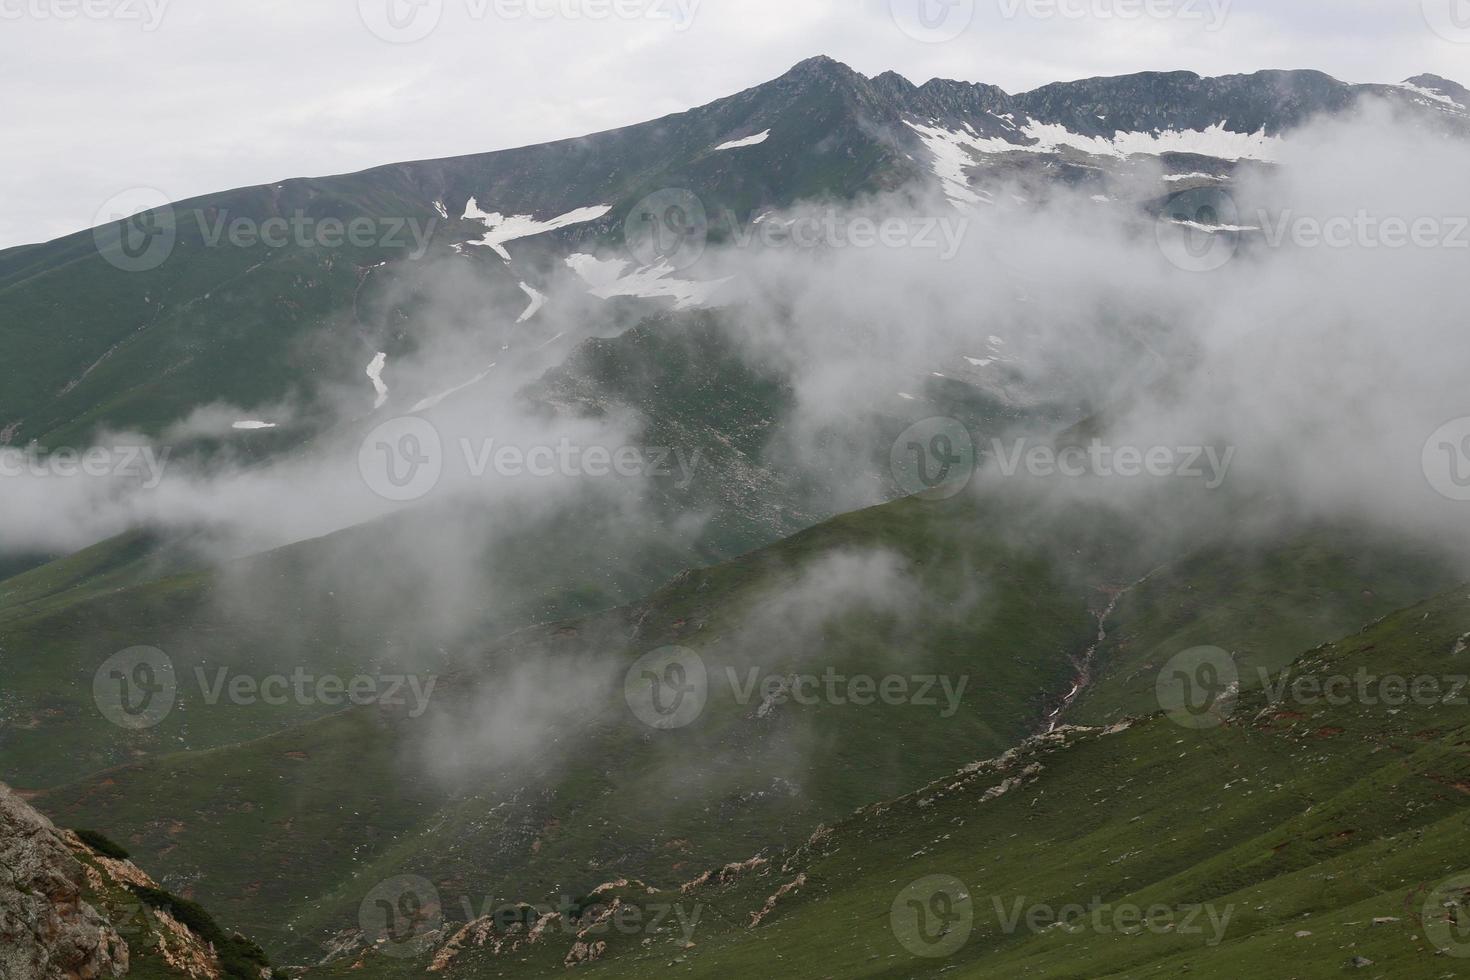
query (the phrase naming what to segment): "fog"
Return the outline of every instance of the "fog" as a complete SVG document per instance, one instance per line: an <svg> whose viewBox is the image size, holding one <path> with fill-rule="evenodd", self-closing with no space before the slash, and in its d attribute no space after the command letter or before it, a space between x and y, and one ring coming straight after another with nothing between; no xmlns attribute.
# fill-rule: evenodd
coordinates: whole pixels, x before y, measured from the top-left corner
<svg viewBox="0 0 1470 980"><path fill-rule="evenodd" d="M966 493L1029 498L1037 525L1086 501L1157 541L1202 545L1244 528L1264 537L1311 520L1351 522L1463 549L1466 503L1446 498L1460 489L1451 458L1470 428L1432 435L1470 410L1460 375L1467 353L1470 151L1367 104L1359 114L1294 133L1280 168L1242 168L1238 180L1164 209L1196 219L1204 205L1235 231L1208 230L1154 217L1168 189L1155 162L1134 159L1120 176L1075 188L1024 182L989 189L996 203L960 210L929 188L861 200L838 213L809 208L763 217L773 228L792 221L847 228L872 217L953 233L889 248L725 236L674 273L686 279L727 279L716 316L725 338L753 368L784 380L792 402L767 437L762 469L790 506L836 514L902 494L886 465L896 432L921 419L964 414L971 395L999 413L971 433L984 465ZM168 466L139 476L17 477L8 481L0 544L6 551L74 550L134 527L187 536L199 560L223 565L218 607L275 619L304 581L358 615L365 644L379 631L457 647L454 660L474 664L492 644L481 627L511 628L556 618L569 610L541 594L620 578L591 608L638 596L702 554L695 547L732 475L698 456L718 446L674 445L666 473L619 451L647 449L642 413L609 401L590 414L526 392L589 337L615 335L623 317L559 263L524 272L550 299L523 327L524 295L486 286L458 259L414 271L415 344L387 361L388 404L374 412L368 378L287 404L201 406L157 439L109 433L100 445L145 447ZM578 654L517 666L477 700L430 753L448 774L518 753L599 714L592 707L621 674L608 660ZM931 616L901 566L873 556L819 566L739 633L752 650L808 645L831 617L856 606ZM1193 450L1213 450L1214 480L1184 475L1006 475L999 463L1019 438L1044 448L1096 439L1108 449L1167 450L1173 467ZM235 451L171 454L172 443L227 438L233 421L268 418L288 432L310 415L317 437L264 461ZM437 480L423 492L382 480L382 465L405 447L440 463ZM331 534L330 546L292 549L293 575L243 557ZM1303 221L1354 220L1345 245L1313 245ZM1386 246L1384 219L1425 222L1419 245ZM354 337L342 340L341 358L365 365L373 353ZM686 510L670 505L680 479L696 491ZM595 402L600 390L585 379L560 379ZM680 314L654 328L678 332L694 314ZM494 461L507 445L521 453L518 467ZM1085 420L1087 438L1059 434ZM612 633L608 651L632 641Z"/></svg>

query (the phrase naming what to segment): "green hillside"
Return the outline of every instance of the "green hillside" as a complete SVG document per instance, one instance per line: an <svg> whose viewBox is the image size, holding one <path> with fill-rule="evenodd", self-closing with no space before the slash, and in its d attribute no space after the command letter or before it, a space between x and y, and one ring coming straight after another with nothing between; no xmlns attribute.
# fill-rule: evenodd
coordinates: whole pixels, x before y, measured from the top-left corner
<svg viewBox="0 0 1470 980"><path fill-rule="evenodd" d="M629 978L661 970L678 976L881 977L1333 977L1356 972L1376 977L1470 976L1463 920L1467 896L1465 796L1470 779L1464 690L1470 603L1463 586L1305 654L1290 669L1305 691L1364 673L1390 682L1375 694L1337 704L1305 698L1273 703L1259 690L1239 697L1215 728L1186 728L1157 712L1107 728L1064 728L815 832L804 846L735 867L685 891L608 890L601 904L627 903L643 913L605 921L581 940L607 943L586 975ZM462 941L445 976L561 976L577 930L548 927L534 944L515 925L501 922L483 943ZM405 977L428 961L395 958L391 944L312 975ZM1434 678L1439 695L1402 699L1394 679ZM639 926L671 906L683 909L654 929ZM677 924L697 918L691 945Z"/></svg>
<svg viewBox="0 0 1470 980"><path fill-rule="evenodd" d="M1251 636L1282 663L1303 634L1320 643L1443 586L1451 574L1429 554L1391 547L1360 533L1325 527L1278 546L1219 544L1174 562L1105 512L1077 506L1064 517L1025 498L999 494L934 503L913 498L836 519L736 561L684 574L644 602L579 621L528 630L474 650L470 662L441 678L428 710L414 717L408 708L359 707L255 741L128 764L43 795L46 807L130 842L168 882L184 882L284 958L308 958L328 936L356 927L356 912L373 883L408 875L439 883L460 922L464 908L553 902L625 876L670 888L707 867L793 848L819 824L1003 750L1037 730L1068 688L1112 597L1124 592L1103 629L1151 649L1176 643L1167 622L1135 616L1124 589L1144 578L1159 602L1206 601L1221 635ZM639 658L672 645L694 653L708 672L708 700L694 723L669 731L652 730L628 709L625 674ZM962 693L948 712L942 684L932 684L931 704L799 704L788 696L766 706L753 681L830 671L845 677L935 677ZM1079 707L1102 703L1113 677L1105 640L1098 692ZM1273 606L1230 600L1244 588L1273 596Z"/></svg>

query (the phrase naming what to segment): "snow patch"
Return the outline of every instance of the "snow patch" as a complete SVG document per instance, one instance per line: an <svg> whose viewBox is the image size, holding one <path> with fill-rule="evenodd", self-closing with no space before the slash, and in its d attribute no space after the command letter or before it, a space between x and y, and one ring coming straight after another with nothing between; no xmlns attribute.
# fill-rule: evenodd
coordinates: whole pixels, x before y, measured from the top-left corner
<svg viewBox="0 0 1470 980"><path fill-rule="evenodd" d="M421 400L410 409L410 414L426 411L436 406L450 396L485 379L496 364L492 363L486 369L469 380L440 393Z"/></svg>
<svg viewBox="0 0 1470 980"><path fill-rule="evenodd" d="M1252 226L1221 224L1209 225L1195 221L1173 219L1172 224L1212 234L1224 232L1257 232L1263 230L1258 226Z"/></svg>
<svg viewBox="0 0 1470 980"><path fill-rule="evenodd" d="M1004 339L995 335L991 335L987 338L988 356L980 357L964 355L964 359L973 367L984 368L996 363L1014 361L1013 357L1007 356L1001 349L1007 344Z"/></svg>
<svg viewBox="0 0 1470 980"><path fill-rule="evenodd" d="M520 282L519 287L526 293L530 300L529 305L519 317L516 323L524 323L533 317L546 304L547 296L524 282Z"/></svg>
<svg viewBox="0 0 1470 980"><path fill-rule="evenodd" d="M1061 125L1029 120L1018 132L1035 142L1024 146L999 137L975 138L963 132L922 125L911 121L906 123L919 134L931 151L949 153L949 162L967 150L982 154L1023 153L1052 153L1065 146L1091 155L1122 159L1135 154L1154 155L1185 153L1230 160L1249 159L1270 162L1279 159L1284 140L1266 135L1264 128L1255 133L1239 133L1226 129L1224 120L1204 130L1166 130L1155 133L1139 132L1119 132L1110 138L1087 136L1072 132Z"/></svg>
<svg viewBox="0 0 1470 980"><path fill-rule="evenodd" d="M722 151L758 145L764 143L769 137L771 132L769 129L761 133L742 139L727 142L715 147L715 151Z"/></svg>
<svg viewBox="0 0 1470 980"><path fill-rule="evenodd" d="M598 220L613 210L611 205L601 205L581 208L547 220L541 220L529 215L504 215L498 212L485 212L480 209L475 198L469 198L463 217L468 220L477 220L482 222L488 230L482 239L465 243L472 246L482 246L492 248L506 263L511 260L508 252L503 246L508 242L541 234L573 225Z"/></svg>
<svg viewBox="0 0 1470 980"><path fill-rule="evenodd" d="M1433 101L1466 112L1468 108L1462 105L1440 91L1416 85L1409 82L1402 82L1397 87Z"/></svg>
<svg viewBox="0 0 1470 980"><path fill-rule="evenodd" d="M939 180L952 205L962 210L968 206L989 202L989 195L983 196L970 187L965 169L976 164L967 147L972 148L989 141L957 131L952 132L935 127L926 127L910 122L909 126L918 132L922 141L931 154L931 170Z"/></svg>
<svg viewBox="0 0 1470 980"><path fill-rule="evenodd" d="M386 402L388 395L388 389L381 376L386 364L387 355L383 352L377 352L365 370L365 373L372 383L376 393L376 398L374 404L374 410L378 409Z"/></svg>
<svg viewBox="0 0 1470 980"><path fill-rule="evenodd" d="M624 273L629 264L626 260L602 259L582 252L567 257L566 264L587 284L592 295L604 299L621 296L649 298L670 297L676 301L676 309L707 305L715 294L729 279L706 281L684 280L670 277L677 270L666 262Z"/></svg>

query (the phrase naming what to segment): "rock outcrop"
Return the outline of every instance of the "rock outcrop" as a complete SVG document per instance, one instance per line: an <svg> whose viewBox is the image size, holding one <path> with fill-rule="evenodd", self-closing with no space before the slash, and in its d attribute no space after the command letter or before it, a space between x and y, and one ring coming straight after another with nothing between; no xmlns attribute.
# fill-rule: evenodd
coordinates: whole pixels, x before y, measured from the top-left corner
<svg viewBox="0 0 1470 980"><path fill-rule="evenodd" d="M268 980L270 972L259 949L243 937L227 935L198 907L171 896L112 843L81 837L75 832L59 828L6 786L0 783L0 980L106 980L140 974L192 980L221 980L225 977Z"/></svg>
<svg viewBox="0 0 1470 980"><path fill-rule="evenodd" d="M87 867L73 854L73 836L60 830L7 787L0 785L0 976L17 980L89 980L126 975L129 967L129 947L105 917L85 899L90 889Z"/></svg>

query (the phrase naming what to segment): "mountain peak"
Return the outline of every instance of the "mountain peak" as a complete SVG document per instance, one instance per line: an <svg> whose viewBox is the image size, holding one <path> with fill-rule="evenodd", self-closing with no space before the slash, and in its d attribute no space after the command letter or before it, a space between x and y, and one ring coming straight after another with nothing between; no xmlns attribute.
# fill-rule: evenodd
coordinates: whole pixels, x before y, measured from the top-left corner
<svg viewBox="0 0 1470 980"><path fill-rule="evenodd" d="M817 55L797 63L782 77L863 78L860 74L844 63L825 55Z"/></svg>
<svg viewBox="0 0 1470 980"><path fill-rule="evenodd" d="M1405 84L1416 84L1423 85L1427 84L1459 86L1455 81L1430 73L1426 73L1405 80Z"/></svg>
<svg viewBox="0 0 1470 980"><path fill-rule="evenodd" d="M1402 84L1428 91L1463 108L1470 108L1470 90L1456 82L1434 74L1425 73L1405 80Z"/></svg>

